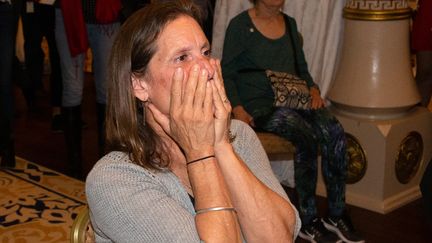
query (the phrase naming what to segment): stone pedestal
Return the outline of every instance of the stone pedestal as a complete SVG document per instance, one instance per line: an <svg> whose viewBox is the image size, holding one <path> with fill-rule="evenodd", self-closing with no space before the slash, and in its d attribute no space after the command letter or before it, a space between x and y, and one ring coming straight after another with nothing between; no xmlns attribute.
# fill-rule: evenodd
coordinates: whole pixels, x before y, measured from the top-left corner
<svg viewBox="0 0 432 243"><path fill-rule="evenodd" d="M411 71L409 45L409 24L411 12L406 0L347 0L344 10L345 25L342 52L335 80L328 95L332 110L342 124L348 136L348 152L350 157L346 198L348 203L381 213L387 213L420 197L418 185L424 170L432 155L432 115L426 108L416 107L420 97ZM325 195L323 180L320 176L317 190L319 195Z"/></svg>
<svg viewBox="0 0 432 243"><path fill-rule="evenodd" d="M346 132L356 138L359 146L351 147L350 155L351 159L351 173L349 178L353 183L347 184L346 201L350 204L384 214L400 207L420 197L419 183L427 164L432 157L432 114L426 108L416 107L407 115L397 119L375 121L363 119L355 119L340 113L336 109L332 110L345 128ZM324 183L320 173L317 189L317 194L326 196ZM365 155L364 165L361 161L362 151Z"/></svg>

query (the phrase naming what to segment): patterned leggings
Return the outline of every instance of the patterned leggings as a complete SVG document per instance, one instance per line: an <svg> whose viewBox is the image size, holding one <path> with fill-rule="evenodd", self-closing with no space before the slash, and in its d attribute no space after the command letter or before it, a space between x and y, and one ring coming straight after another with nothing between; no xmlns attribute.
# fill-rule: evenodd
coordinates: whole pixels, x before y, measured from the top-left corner
<svg viewBox="0 0 432 243"><path fill-rule="evenodd" d="M274 133L285 138L291 142L296 146L296 152L294 160L296 188L299 200L299 209L303 224L309 224L317 215L317 210L315 198L316 185L317 181L317 162L318 150L320 149L322 160L322 170L324 179L326 183L327 195L329 208L328 212L330 216L340 216L345 208L345 182L347 166L346 145L345 134L343 128L336 118L326 109L310 110L295 110L279 107L270 116L266 116L265 119L260 118L256 119L256 125L263 130Z"/></svg>

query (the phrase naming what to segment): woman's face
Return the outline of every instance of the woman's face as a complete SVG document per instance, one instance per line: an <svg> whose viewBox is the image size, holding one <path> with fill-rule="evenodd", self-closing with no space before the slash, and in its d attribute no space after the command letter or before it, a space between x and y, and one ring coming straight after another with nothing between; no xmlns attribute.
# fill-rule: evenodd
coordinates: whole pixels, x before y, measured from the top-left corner
<svg viewBox="0 0 432 243"><path fill-rule="evenodd" d="M210 46L199 24L192 18L188 16L181 16L167 24L165 28L161 33L156 43L156 51L149 64L148 72L144 79L145 86L147 89L147 98L165 115L169 115L170 95L172 78L176 69L180 67L184 70L185 76L184 82L186 82L189 71L193 65L197 64L202 68L208 69L209 78L213 78L214 71L209 62L210 56Z"/></svg>

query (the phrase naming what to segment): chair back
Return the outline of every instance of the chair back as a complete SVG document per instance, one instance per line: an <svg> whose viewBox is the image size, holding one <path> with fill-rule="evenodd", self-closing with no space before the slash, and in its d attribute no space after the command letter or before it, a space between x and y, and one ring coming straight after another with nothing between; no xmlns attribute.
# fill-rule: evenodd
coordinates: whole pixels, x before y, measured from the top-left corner
<svg viewBox="0 0 432 243"><path fill-rule="evenodd" d="M73 224L71 228L70 237L70 242L73 243L90 243L95 242L95 239L93 229L90 222L89 214L89 210L87 206L83 209L83 210L79 212L77 216L74 220Z"/></svg>

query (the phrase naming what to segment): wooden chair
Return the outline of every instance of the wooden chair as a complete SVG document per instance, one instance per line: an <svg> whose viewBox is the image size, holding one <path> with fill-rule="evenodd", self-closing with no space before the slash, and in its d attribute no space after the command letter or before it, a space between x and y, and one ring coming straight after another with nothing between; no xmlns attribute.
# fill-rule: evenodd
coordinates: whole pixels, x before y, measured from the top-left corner
<svg viewBox="0 0 432 243"><path fill-rule="evenodd" d="M93 229L90 222L89 214L89 210L87 206L77 215L75 219L71 228L70 237L70 242L73 243L94 243L95 239Z"/></svg>
<svg viewBox="0 0 432 243"><path fill-rule="evenodd" d="M286 187L293 188L295 187L294 172L294 165L293 160L296 149L292 143L285 139L281 137L271 133L260 131L256 131L256 133L263 146L264 149L270 161L270 163L275 174L281 184Z"/></svg>
<svg viewBox="0 0 432 243"><path fill-rule="evenodd" d="M259 131L256 132L256 133L264 148L268 156L270 161L292 160L294 157L295 149L296 149L294 145L292 143L285 139L281 137L271 133Z"/></svg>

